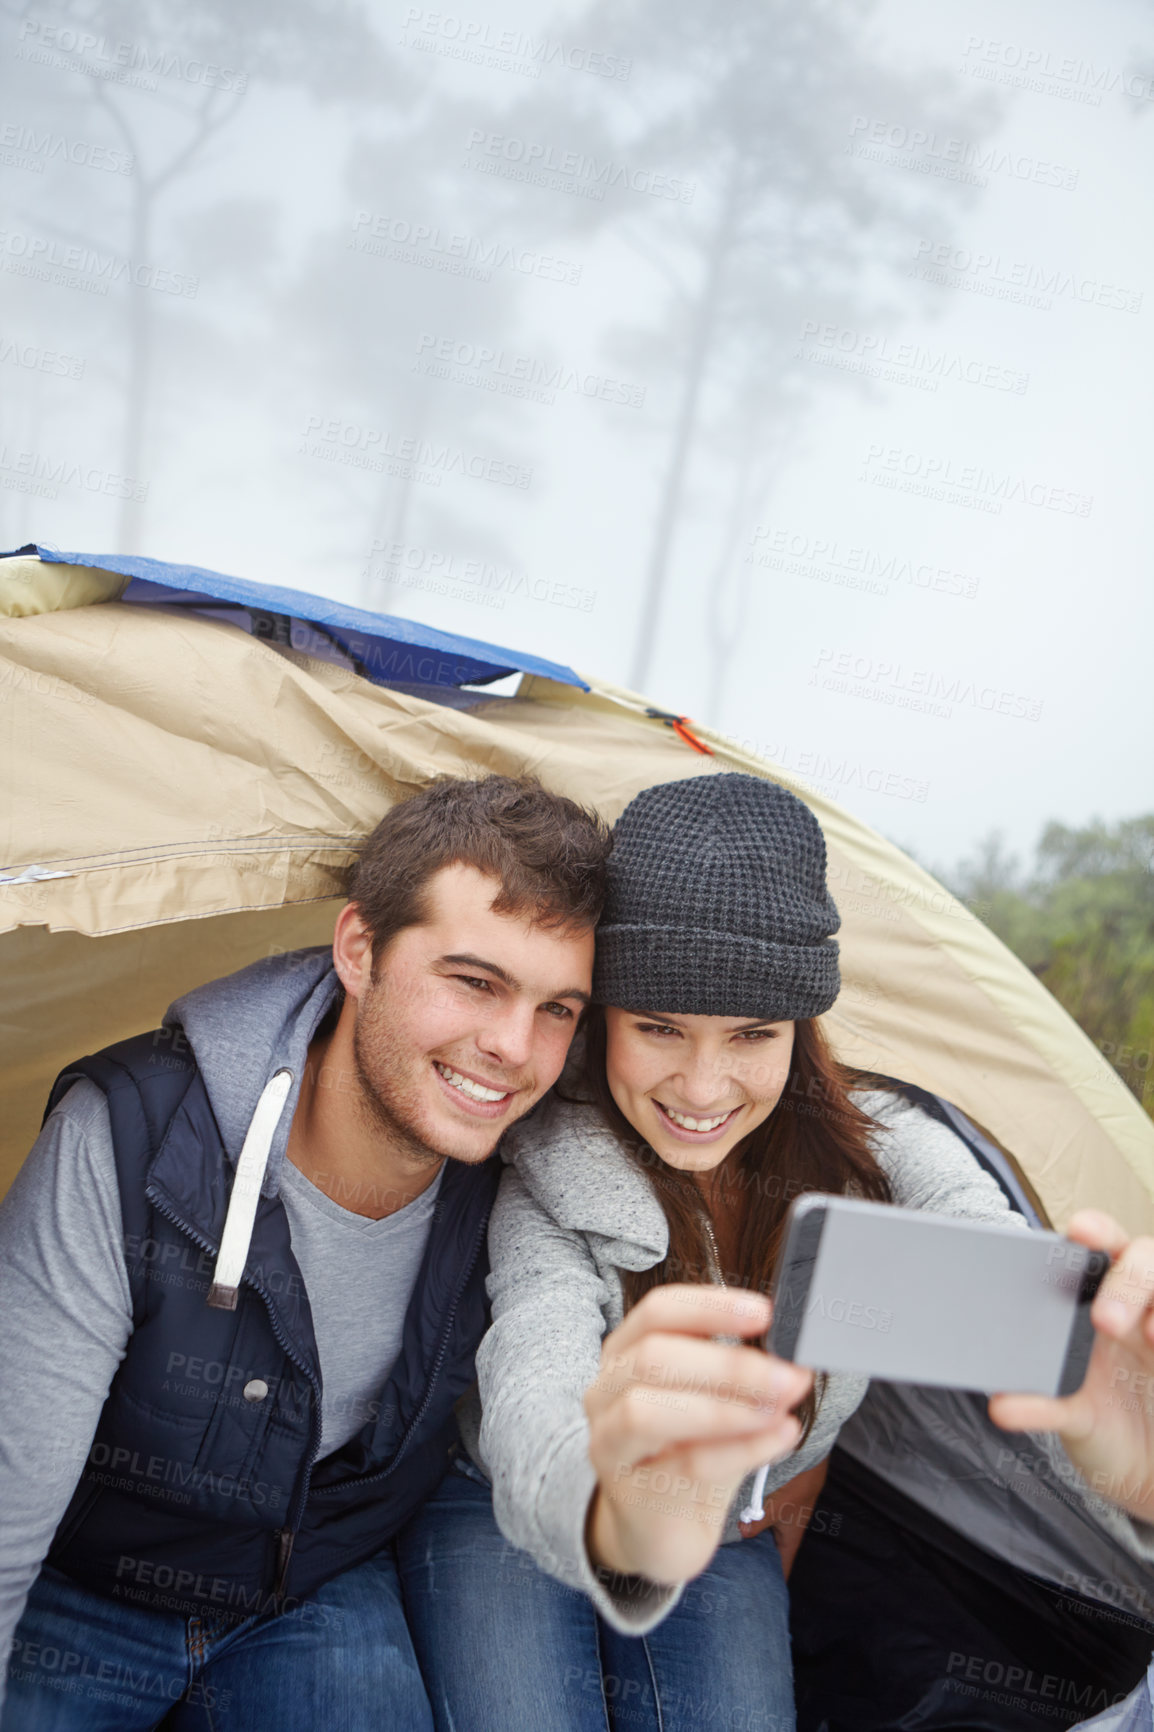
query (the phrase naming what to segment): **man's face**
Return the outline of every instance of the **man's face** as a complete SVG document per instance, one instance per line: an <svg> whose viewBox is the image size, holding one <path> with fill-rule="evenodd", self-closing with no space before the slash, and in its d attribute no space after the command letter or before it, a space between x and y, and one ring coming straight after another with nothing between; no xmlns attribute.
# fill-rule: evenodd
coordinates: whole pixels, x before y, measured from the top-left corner
<svg viewBox="0 0 1154 1732"><path fill-rule="evenodd" d="M496 879L459 863L436 874L426 889L427 921L399 932L377 961L375 980L363 963L358 983L344 982L357 1001L354 1040L355 1061L366 1104L384 1133L413 1155L479 1162L491 1155L503 1131L531 1108L559 1076L591 985L594 939L592 930L545 929L522 916L494 914L491 904L501 888Z"/></svg>

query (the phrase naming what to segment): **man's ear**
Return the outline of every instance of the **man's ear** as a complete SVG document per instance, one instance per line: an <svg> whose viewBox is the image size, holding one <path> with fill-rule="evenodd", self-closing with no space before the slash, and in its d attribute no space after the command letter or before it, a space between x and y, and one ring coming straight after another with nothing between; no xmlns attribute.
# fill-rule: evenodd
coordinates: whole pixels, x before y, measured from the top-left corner
<svg viewBox="0 0 1154 1732"><path fill-rule="evenodd" d="M372 982L373 958L372 934L355 903L347 903L338 916L333 938L333 959L335 969L348 997L358 1001Z"/></svg>

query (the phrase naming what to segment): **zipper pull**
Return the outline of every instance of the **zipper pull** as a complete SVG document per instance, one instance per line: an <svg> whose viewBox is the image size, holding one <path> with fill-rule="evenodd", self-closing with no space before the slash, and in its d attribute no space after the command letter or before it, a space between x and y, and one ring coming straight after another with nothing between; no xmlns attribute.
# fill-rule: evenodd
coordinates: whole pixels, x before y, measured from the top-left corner
<svg viewBox="0 0 1154 1732"><path fill-rule="evenodd" d="M278 1612L283 1609L288 1572L292 1553L295 1535L293 1529L285 1528L277 1532L277 1565L274 1589L274 1598L277 1603Z"/></svg>
<svg viewBox="0 0 1154 1732"><path fill-rule="evenodd" d="M649 706L645 712L648 717L661 720L667 727L671 727L675 734L686 744L700 754L714 756L713 749L698 739L692 730L690 719L686 716L678 716L670 712L664 712Z"/></svg>

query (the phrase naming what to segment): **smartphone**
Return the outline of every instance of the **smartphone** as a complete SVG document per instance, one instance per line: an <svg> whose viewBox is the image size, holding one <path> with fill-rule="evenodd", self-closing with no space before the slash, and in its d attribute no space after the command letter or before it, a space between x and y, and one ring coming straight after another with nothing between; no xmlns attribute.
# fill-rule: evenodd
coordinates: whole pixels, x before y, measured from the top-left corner
<svg viewBox="0 0 1154 1732"><path fill-rule="evenodd" d="M956 1219L853 1198L807 1194L792 1204L773 1290L774 1311L765 1346L774 1354L820 1371L853 1372L880 1379L993 1393L1001 1391L1065 1396L1078 1390L1084 1378L1095 1334L1088 1313L1110 1258L1054 1233Z"/></svg>

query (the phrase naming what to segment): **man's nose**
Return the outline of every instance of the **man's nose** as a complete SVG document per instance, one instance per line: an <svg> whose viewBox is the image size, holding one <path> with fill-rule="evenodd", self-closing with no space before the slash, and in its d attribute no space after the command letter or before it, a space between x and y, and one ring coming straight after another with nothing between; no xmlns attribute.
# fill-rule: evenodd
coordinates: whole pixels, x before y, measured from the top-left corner
<svg viewBox="0 0 1154 1732"><path fill-rule="evenodd" d="M510 1069L522 1068L528 1065L532 1055L536 1017L535 1006L531 1004L508 1003L500 1008L499 1013L488 1020L476 1037L479 1050Z"/></svg>

